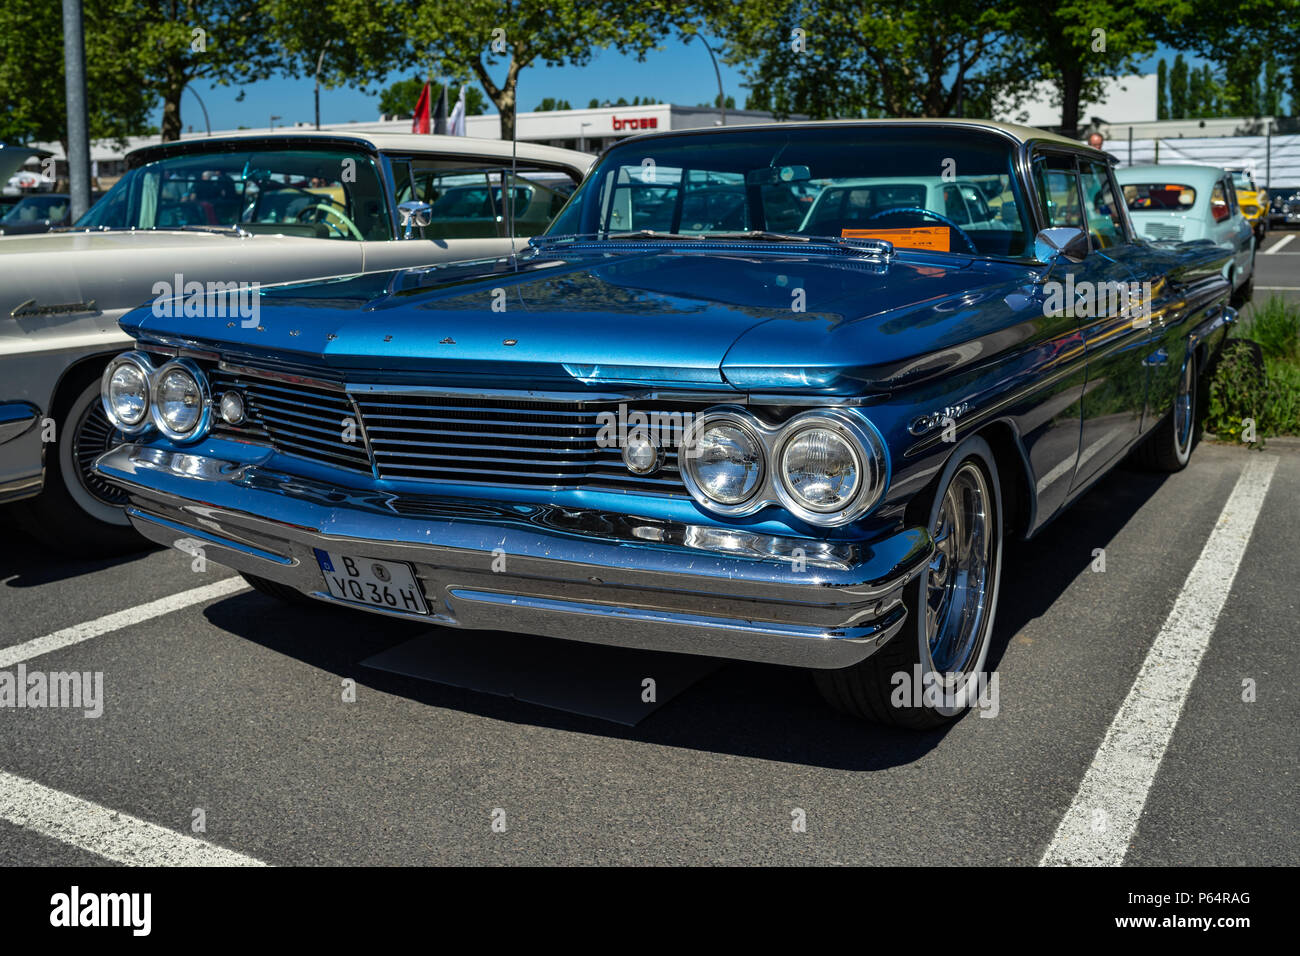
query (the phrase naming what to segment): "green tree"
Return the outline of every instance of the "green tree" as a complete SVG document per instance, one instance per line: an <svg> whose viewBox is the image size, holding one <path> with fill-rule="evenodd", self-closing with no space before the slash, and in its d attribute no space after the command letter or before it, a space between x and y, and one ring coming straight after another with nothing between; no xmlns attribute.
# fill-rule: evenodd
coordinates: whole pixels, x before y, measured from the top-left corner
<svg viewBox="0 0 1300 956"><path fill-rule="evenodd" d="M1191 94L1189 87L1189 69L1182 53L1177 53L1169 75L1169 117L1175 119L1184 119L1191 115L1190 111L1194 108L1190 100Z"/></svg>
<svg viewBox="0 0 1300 956"><path fill-rule="evenodd" d="M165 142L178 139L182 130L181 99L186 86L197 81L226 85L241 85L269 77L284 66L284 55L273 39L266 0L136 0L124 9L124 20L131 32L132 40L120 54L135 58L147 91L163 101L162 138Z"/></svg>
<svg viewBox="0 0 1300 956"><path fill-rule="evenodd" d="M799 112L817 118L879 116L947 116L962 111L973 114L991 102L993 95L1025 81L1024 71L1016 56L1011 8L992 0L905 0L898 2L839 0L782 0L740 4L717 0L706 5L706 26L721 38L725 61L742 68L750 94L746 105L785 116Z"/></svg>
<svg viewBox="0 0 1300 956"><path fill-rule="evenodd" d="M27 0L0 0L0 140L15 142L61 142L66 150L67 136L61 8L56 2L32 3ZM86 53L88 126L91 139L124 142L127 137L152 132L148 119L156 100L146 87L131 45L135 40L128 20L133 0L84 0L83 19Z"/></svg>
<svg viewBox="0 0 1300 956"><path fill-rule="evenodd" d="M319 32L346 35L366 53L357 57L356 74L371 77L397 62L412 64L431 74L476 79L499 111L501 136L512 139L520 73L534 64L586 66L599 48L612 48L641 59L690 11L668 0L645 0L634 5L612 0L356 0L326 0L323 8L311 10L313 16L328 17L330 26L314 28ZM401 38L386 44L374 38L390 36L397 29Z"/></svg>
<svg viewBox="0 0 1300 956"><path fill-rule="evenodd" d="M1266 56L1263 77L1263 88L1260 103L1261 115L1275 117L1281 115L1281 99L1282 89L1281 78L1279 74L1279 62L1277 57L1271 50Z"/></svg>
<svg viewBox="0 0 1300 956"><path fill-rule="evenodd" d="M1161 58L1158 63L1157 76L1157 120L1165 120L1169 118L1169 109L1167 96L1168 78L1168 67L1165 59Z"/></svg>
<svg viewBox="0 0 1300 956"><path fill-rule="evenodd" d="M1057 4L1044 4L1036 0L1025 0L1016 12L1017 36L1040 74L1055 86L1061 109L1060 127L1066 136L1076 137L1083 104L1101 96L1106 80L1134 72L1140 59L1156 49L1151 27L1176 0L1065 0Z"/></svg>
<svg viewBox="0 0 1300 956"><path fill-rule="evenodd" d="M535 109L536 112L545 112L563 110L570 110L573 108L569 101L552 97L545 97Z"/></svg>

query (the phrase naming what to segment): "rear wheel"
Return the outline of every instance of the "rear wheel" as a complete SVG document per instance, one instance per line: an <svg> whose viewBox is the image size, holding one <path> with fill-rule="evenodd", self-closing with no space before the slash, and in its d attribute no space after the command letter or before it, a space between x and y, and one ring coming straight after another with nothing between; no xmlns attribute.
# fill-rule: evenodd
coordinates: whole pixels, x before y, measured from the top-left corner
<svg viewBox="0 0 1300 956"><path fill-rule="evenodd" d="M93 461L123 439L108 420L100 400L99 375L83 374L70 385L71 400L57 407L53 447L46 448L46 469L44 489L38 497L16 509L16 518L22 527L53 550L73 556L97 556L127 553L152 546L132 528L125 514L126 493L94 472Z"/></svg>
<svg viewBox="0 0 1300 956"><path fill-rule="evenodd" d="M989 649L999 589L1002 548L1002 507L997 469L992 451L982 438L970 438L955 451L941 475L928 514L928 525L935 548L931 561L904 591L907 616L902 629L880 652L846 669L813 672L815 681L826 701L839 712L881 723L921 730L934 728L959 718L974 701Z"/></svg>
<svg viewBox="0 0 1300 956"><path fill-rule="evenodd" d="M1154 471L1175 472L1183 469L1188 463L1193 448L1199 436L1200 422L1197 406L1198 381L1196 356L1190 350L1185 359L1173 405L1169 412L1136 451L1135 456L1140 465Z"/></svg>

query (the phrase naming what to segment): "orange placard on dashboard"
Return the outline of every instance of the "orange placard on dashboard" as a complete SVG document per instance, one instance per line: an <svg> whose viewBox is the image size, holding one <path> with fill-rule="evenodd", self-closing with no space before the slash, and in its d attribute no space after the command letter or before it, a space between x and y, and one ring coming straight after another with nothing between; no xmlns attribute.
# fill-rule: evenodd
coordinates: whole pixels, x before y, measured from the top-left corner
<svg viewBox="0 0 1300 956"><path fill-rule="evenodd" d="M945 226L931 227L865 229L842 229L841 236L845 238L856 238L877 239L891 242L897 247L902 247L946 252L950 251L949 228Z"/></svg>

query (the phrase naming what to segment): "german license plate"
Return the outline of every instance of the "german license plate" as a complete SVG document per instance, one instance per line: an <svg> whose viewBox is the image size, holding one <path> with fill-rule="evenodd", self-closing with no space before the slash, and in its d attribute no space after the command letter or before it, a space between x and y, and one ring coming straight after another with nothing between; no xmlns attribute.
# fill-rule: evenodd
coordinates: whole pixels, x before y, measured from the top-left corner
<svg viewBox="0 0 1300 956"><path fill-rule="evenodd" d="M313 549L329 591L334 597L357 604L426 615L429 611L410 565L406 563L383 561L321 550Z"/></svg>

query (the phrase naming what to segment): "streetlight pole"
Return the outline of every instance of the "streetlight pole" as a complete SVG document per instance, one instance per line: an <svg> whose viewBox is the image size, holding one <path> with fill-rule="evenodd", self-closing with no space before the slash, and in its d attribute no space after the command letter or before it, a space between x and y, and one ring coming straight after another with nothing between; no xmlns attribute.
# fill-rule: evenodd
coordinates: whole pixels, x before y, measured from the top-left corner
<svg viewBox="0 0 1300 956"><path fill-rule="evenodd" d="M205 122L206 134L211 137L211 131L209 119L204 102L197 92L191 85L185 86L194 96L198 101L204 116Z"/></svg>
<svg viewBox="0 0 1300 956"><path fill-rule="evenodd" d="M69 176L70 212L71 221L75 222L88 211L90 204L90 172L82 0L62 0L62 16L65 62L65 87L67 130L67 160Z"/></svg>
<svg viewBox="0 0 1300 956"><path fill-rule="evenodd" d="M726 113L725 96L719 67L713 50L703 35L696 33L691 36L698 37L704 45L710 56L715 72L718 88L718 100L721 113L721 125L726 126Z"/></svg>
<svg viewBox="0 0 1300 956"><path fill-rule="evenodd" d="M328 39L323 46L318 57L318 62L315 75L315 89L314 93L315 101L315 126L318 131L320 128L320 76L323 64L323 59L329 42Z"/></svg>
<svg viewBox="0 0 1300 956"><path fill-rule="evenodd" d="M278 115L270 115L270 124L269 131L273 131L274 127L274 122L277 120L282 119L282 116Z"/></svg>

